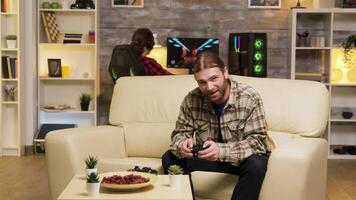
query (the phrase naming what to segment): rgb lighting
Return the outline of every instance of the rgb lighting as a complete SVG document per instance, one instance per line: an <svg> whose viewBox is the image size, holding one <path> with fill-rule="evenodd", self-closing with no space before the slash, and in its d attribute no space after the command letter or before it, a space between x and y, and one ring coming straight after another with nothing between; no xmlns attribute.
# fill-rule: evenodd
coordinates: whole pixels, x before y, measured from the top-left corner
<svg viewBox="0 0 356 200"><path fill-rule="evenodd" d="M261 73L262 71L262 65L258 64L255 64L253 67L255 73Z"/></svg>
<svg viewBox="0 0 356 200"><path fill-rule="evenodd" d="M255 49L259 49L263 47L264 43L262 39L257 39L254 41L254 45Z"/></svg>
<svg viewBox="0 0 356 200"><path fill-rule="evenodd" d="M259 51L258 51L254 53L254 60L257 61L261 61L263 58L263 54Z"/></svg>

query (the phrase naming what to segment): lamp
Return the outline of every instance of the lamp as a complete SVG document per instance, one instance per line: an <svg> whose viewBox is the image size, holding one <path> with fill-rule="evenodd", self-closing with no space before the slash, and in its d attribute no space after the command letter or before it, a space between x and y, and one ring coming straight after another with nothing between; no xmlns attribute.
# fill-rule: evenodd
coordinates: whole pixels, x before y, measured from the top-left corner
<svg viewBox="0 0 356 200"><path fill-rule="evenodd" d="M158 48L162 47L162 46L158 40L157 36L159 36L155 33L153 34L154 40L155 46L154 44L153 48Z"/></svg>
<svg viewBox="0 0 356 200"><path fill-rule="evenodd" d="M301 8L299 9L304 8L306 7L301 6L300 1L301 0L298 0L296 6L295 7L291 7L291 9Z"/></svg>

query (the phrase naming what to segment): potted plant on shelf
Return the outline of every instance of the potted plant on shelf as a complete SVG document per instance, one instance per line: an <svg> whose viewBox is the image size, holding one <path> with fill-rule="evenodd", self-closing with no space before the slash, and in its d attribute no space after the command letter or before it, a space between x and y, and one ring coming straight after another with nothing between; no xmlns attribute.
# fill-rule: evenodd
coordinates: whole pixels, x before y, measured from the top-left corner
<svg viewBox="0 0 356 200"><path fill-rule="evenodd" d="M4 85L3 89L4 88L5 95L4 95L5 97L5 101L15 101L16 91L17 90L16 86L12 85Z"/></svg>
<svg viewBox="0 0 356 200"><path fill-rule="evenodd" d="M84 161L85 161L86 167L86 174L89 175L94 172L95 173L97 173L97 169L96 166L98 163L98 159L96 157L92 156L88 156Z"/></svg>
<svg viewBox="0 0 356 200"><path fill-rule="evenodd" d="M169 178L170 182L170 186L172 187L176 187L180 185L180 183L181 175L182 175L184 171L183 171L182 167L181 167L178 165L171 165L168 170Z"/></svg>
<svg viewBox="0 0 356 200"><path fill-rule="evenodd" d="M100 183L98 174L94 172L90 173L92 174L87 175L86 179L87 179L86 187L87 189L88 196L93 197L97 197L99 193L100 187Z"/></svg>
<svg viewBox="0 0 356 200"><path fill-rule="evenodd" d="M82 112L83 111L88 111L89 109L89 105L91 100L93 99L91 95L90 94L82 93L80 97L80 103Z"/></svg>
<svg viewBox="0 0 356 200"><path fill-rule="evenodd" d="M352 66L353 54L352 49L356 47L356 35L351 35L346 38L346 41L343 42L342 45L344 52L344 62L346 66Z"/></svg>
<svg viewBox="0 0 356 200"><path fill-rule="evenodd" d="M7 48L11 48L12 49L16 48L17 38L17 36L15 35L8 35L6 36Z"/></svg>

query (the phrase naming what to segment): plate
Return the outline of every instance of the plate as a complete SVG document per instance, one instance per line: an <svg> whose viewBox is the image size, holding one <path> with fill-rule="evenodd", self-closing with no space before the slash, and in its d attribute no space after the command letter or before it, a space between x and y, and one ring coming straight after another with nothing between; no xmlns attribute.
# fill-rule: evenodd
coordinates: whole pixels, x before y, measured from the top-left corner
<svg viewBox="0 0 356 200"><path fill-rule="evenodd" d="M103 188L113 190L125 190L123 191L132 190L136 190L147 187L154 184L153 183L157 181L157 176L152 174L140 172L133 172L125 171L122 171L118 172L111 172L99 174L101 180L105 177L107 177L115 175L123 176L131 174L138 175L140 175L146 178L149 178L150 180L148 182L139 184L112 184L102 183L100 184L101 188Z"/></svg>

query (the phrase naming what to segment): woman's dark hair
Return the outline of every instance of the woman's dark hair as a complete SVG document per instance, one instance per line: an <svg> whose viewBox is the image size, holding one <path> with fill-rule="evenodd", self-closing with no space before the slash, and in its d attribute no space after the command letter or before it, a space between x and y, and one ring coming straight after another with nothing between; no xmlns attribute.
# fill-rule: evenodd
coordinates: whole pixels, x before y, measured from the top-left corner
<svg viewBox="0 0 356 200"><path fill-rule="evenodd" d="M145 47L149 50L153 49L154 43L154 39L153 34L151 30L147 28L138 28L134 33L132 37L132 40L131 45L133 45L138 55L141 55L144 51L144 47Z"/></svg>
<svg viewBox="0 0 356 200"><path fill-rule="evenodd" d="M207 51L204 52L200 54L199 55L196 61L194 62L192 70L193 73L196 73L203 69L205 69L217 67L224 71L225 67L225 64L217 54Z"/></svg>

